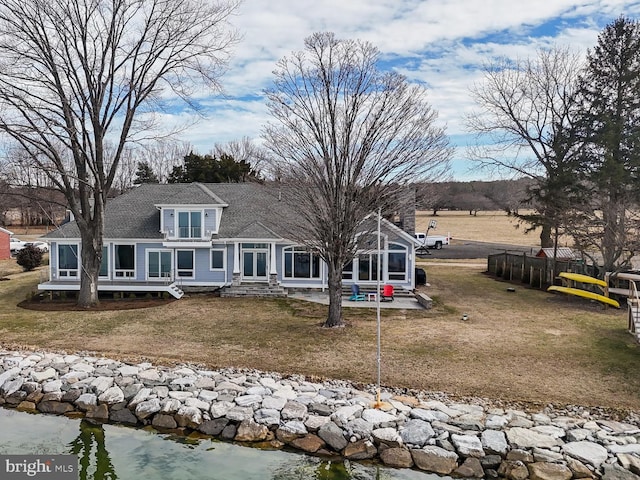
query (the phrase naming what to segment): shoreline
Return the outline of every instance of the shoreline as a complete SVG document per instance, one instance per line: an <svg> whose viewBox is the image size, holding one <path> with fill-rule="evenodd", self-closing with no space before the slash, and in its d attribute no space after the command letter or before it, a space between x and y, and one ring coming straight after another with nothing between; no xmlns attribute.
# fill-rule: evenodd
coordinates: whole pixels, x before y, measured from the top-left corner
<svg viewBox="0 0 640 480"><path fill-rule="evenodd" d="M278 448L288 447L315 455L339 456L351 460L377 460L389 467L410 468L443 475L478 478L635 478L640 472L640 417L632 411L578 406L538 406L480 398L456 399L444 393L383 388L381 398L385 404L379 409L373 408L375 387L338 380L310 381L301 376L228 368L209 371L193 365L161 366L146 362L132 364L96 356L0 349L0 406L26 411L83 417L92 422L154 427L158 430L196 431L219 439Z"/></svg>

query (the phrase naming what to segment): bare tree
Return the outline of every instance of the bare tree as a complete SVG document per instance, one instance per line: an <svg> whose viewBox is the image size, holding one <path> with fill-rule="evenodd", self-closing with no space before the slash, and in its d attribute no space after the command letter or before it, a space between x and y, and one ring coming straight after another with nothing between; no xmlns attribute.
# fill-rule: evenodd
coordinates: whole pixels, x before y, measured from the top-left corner
<svg viewBox="0 0 640 480"><path fill-rule="evenodd" d="M184 166L184 157L195 149L190 143L171 139L159 139L152 142L145 144L144 149L146 157L145 159L149 164L161 183L166 183L172 171L174 166Z"/></svg>
<svg viewBox="0 0 640 480"><path fill-rule="evenodd" d="M448 165L451 151L443 128L436 126L436 114L427 101L424 87L409 84L405 78L397 73L380 71L378 67L379 51L371 44L356 40L339 40L331 33L317 33L305 39L305 50L279 60L275 72L274 86L267 91L268 106L273 119L264 129L266 144L280 162L283 182L293 185L288 191L296 208L305 233L299 236L300 241L315 249L328 266L329 310L325 326L332 327L343 325L341 305L342 268L357 253L356 234L367 216L384 203L386 193L390 193L408 180L419 180L440 174Z"/></svg>
<svg viewBox="0 0 640 480"><path fill-rule="evenodd" d="M572 193L577 179L576 175L579 169L579 146L576 138L575 115L578 104L576 99L581 62L579 56L568 49L558 47L547 50L540 50L536 58L513 62L505 59L486 68L483 82L473 87L471 93L479 109L468 117L469 128L485 139L474 150L474 157L481 167L500 170L531 178L534 183L530 193L539 209L538 214L524 218L535 227L541 226L541 246L548 247L552 245L552 233L569 204L566 200Z"/></svg>
<svg viewBox="0 0 640 480"><path fill-rule="evenodd" d="M271 159L267 150L246 136L238 140L233 140L223 144L216 144L212 153L219 158L226 154L231 157L237 162L246 162L250 165L258 178L271 177Z"/></svg>
<svg viewBox="0 0 640 480"><path fill-rule="evenodd" d="M14 140L28 153L29 159L46 172L65 197L76 219L82 241L80 305L88 307L98 302L97 283L102 254L102 238L105 203L121 158L128 144L148 134L153 124L153 102L160 102L163 86L188 103L192 92L205 86L216 88L231 47L238 37L226 22L239 4L236 0L205 2L194 0L0 0L0 130ZM114 149L106 155L105 144L112 141Z"/></svg>

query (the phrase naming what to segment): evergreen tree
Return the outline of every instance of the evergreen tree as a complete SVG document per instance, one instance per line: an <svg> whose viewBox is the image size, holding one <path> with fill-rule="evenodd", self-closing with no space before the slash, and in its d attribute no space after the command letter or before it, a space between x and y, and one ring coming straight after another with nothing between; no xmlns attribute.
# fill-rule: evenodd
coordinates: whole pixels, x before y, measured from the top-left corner
<svg viewBox="0 0 640 480"><path fill-rule="evenodd" d="M133 181L134 185L138 185L148 183L159 183L159 179L148 162L138 162L137 167L136 175Z"/></svg>
<svg viewBox="0 0 640 480"><path fill-rule="evenodd" d="M637 226L628 213L639 196L638 181L640 160L640 23L620 16L599 35L597 46L587 56L588 65L581 77L580 90L582 101L582 112L578 123L584 140L583 164L588 172L586 185L591 189L589 202L583 202L574 224L577 241L585 248L597 247L601 254L605 270L610 271L627 264L637 246Z"/></svg>
<svg viewBox="0 0 640 480"><path fill-rule="evenodd" d="M191 152L184 157L184 165L174 167L168 179L168 183L178 183L201 182L205 183L242 182L257 180L257 175L253 170L250 164L246 160L237 161L230 155L222 153L219 158L211 155L206 155L202 156Z"/></svg>

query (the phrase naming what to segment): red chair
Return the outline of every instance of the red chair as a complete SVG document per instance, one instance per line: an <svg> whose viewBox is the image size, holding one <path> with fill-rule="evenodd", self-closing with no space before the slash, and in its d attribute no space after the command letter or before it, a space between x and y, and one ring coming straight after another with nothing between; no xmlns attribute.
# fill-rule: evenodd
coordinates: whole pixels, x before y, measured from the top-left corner
<svg viewBox="0 0 640 480"><path fill-rule="evenodd" d="M394 299L394 287L391 285L387 284L383 286L383 290L381 294L381 301L393 301Z"/></svg>

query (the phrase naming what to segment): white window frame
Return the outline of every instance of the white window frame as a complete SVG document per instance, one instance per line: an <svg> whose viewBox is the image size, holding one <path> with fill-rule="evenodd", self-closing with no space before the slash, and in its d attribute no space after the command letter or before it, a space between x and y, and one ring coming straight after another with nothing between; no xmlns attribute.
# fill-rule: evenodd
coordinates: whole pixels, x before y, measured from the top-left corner
<svg viewBox="0 0 640 480"><path fill-rule="evenodd" d="M204 222L205 214L204 209L183 209L174 211L176 237L180 239L200 239L204 238ZM189 229L189 236L182 236L179 218L181 213L189 213L189 227L185 227ZM191 224L192 218L192 213L196 213L200 215L200 235L197 236L193 235L193 228Z"/></svg>
<svg viewBox="0 0 640 480"><path fill-rule="evenodd" d="M173 250L169 249L152 248L145 251L145 276L147 281L158 281L166 279L166 277L158 276L150 276L149 263L149 253L164 253L168 252L171 258L170 263L169 279L173 279L173 264L174 266ZM159 267L161 264L160 260Z"/></svg>
<svg viewBox="0 0 640 480"><path fill-rule="evenodd" d="M226 250L223 248L214 248L210 249L209 261L209 265L210 271L225 271L226 269L226 262L227 264L226 255ZM214 268L213 265L213 253L215 252L221 252L222 254L222 267L218 267Z"/></svg>
<svg viewBox="0 0 640 480"><path fill-rule="evenodd" d="M304 280L317 280L321 279L323 274L322 269L322 260L318 254L311 251L306 247L298 245L283 247L282 259L283 263L282 276L289 280L297 279ZM295 254L307 254L309 257L309 276L303 277L297 277L295 274ZM287 254L291 255L291 275L286 275L286 262ZM313 259L315 256L318 260L318 275L313 277Z"/></svg>
<svg viewBox="0 0 640 480"><path fill-rule="evenodd" d="M111 274L111 251L110 244L103 244L103 261L105 261L105 257L104 253L106 248L106 259L107 271L106 275L100 275L100 271L99 274L99 279L109 279Z"/></svg>
<svg viewBox="0 0 640 480"><path fill-rule="evenodd" d="M195 249L175 249L175 279L191 279L195 278L195 271L196 267L195 256ZM183 269L179 268L178 264L179 260L179 252L190 252L192 256L192 269ZM187 272L190 271L192 275L181 275L180 272Z"/></svg>
<svg viewBox="0 0 640 480"><path fill-rule="evenodd" d="M113 278L119 280L135 280L136 276L137 252L137 247L135 243L119 243L113 242L113 259L112 263L113 267ZM133 269L124 269L116 267L116 249L121 246L133 246Z"/></svg>
<svg viewBox="0 0 640 480"><path fill-rule="evenodd" d="M390 281L402 282L406 282L408 277L409 258L408 251L407 247L399 243L393 242L389 242L389 246L385 252L386 258L387 279ZM404 253L405 259L405 269L403 277L399 279L400 272L393 272L389 271L390 264L389 259L389 253ZM389 248L392 244L401 248L393 249ZM393 275L397 277L394 278L390 277Z"/></svg>
<svg viewBox="0 0 640 480"><path fill-rule="evenodd" d="M76 242L69 242L67 243L58 243L56 246L56 253L57 261L56 259L57 274L58 278L67 279L79 279L79 275L81 263L80 252L80 244ZM65 246L76 247L76 269L60 268L60 246Z"/></svg>

